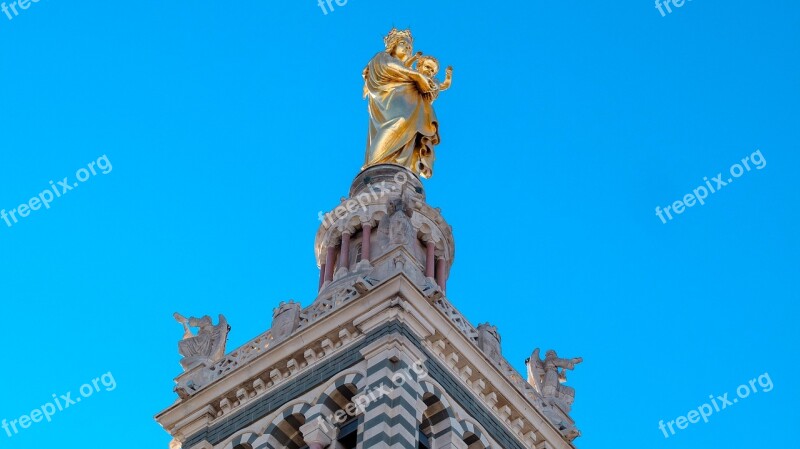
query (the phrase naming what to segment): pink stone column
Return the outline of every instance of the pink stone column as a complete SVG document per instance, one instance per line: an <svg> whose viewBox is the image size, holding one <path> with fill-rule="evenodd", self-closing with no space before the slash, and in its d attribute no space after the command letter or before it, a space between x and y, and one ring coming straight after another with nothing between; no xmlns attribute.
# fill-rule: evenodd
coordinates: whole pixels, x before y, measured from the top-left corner
<svg viewBox="0 0 800 449"><path fill-rule="evenodd" d="M437 259L436 275L436 279L437 283L444 293L446 290L446 283L447 279L446 274L446 259L442 258Z"/></svg>
<svg viewBox="0 0 800 449"><path fill-rule="evenodd" d="M349 257L350 241L351 235L348 231L342 234L342 240L339 261L339 267L349 268Z"/></svg>
<svg viewBox="0 0 800 449"><path fill-rule="evenodd" d="M317 290L321 289L321 288L325 281L325 273L327 264L323 263L320 268L319 285Z"/></svg>
<svg viewBox="0 0 800 449"><path fill-rule="evenodd" d="M370 258L371 244L371 235L372 225L368 223L362 225L362 260L367 260L365 261L371 262Z"/></svg>
<svg viewBox="0 0 800 449"><path fill-rule="evenodd" d="M444 289L446 293L446 291L447 283L449 279L449 277L451 266L448 264L447 263L445 267L444 282L445 285Z"/></svg>
<svg viewBox="0 0 800 449"><path fill-rule="evenodd" d="M327 251L325 267L325 272L324 281L327 282L333 280L333 272L335 261L335 255L336 247L329 247Z"/></svg>
<svg viewBox="0 0 800 449"><path fill-rule="evenodd" d="M426 242L426 262L425 277L433 278L435 274L435 243L430 240Z"/></svg>

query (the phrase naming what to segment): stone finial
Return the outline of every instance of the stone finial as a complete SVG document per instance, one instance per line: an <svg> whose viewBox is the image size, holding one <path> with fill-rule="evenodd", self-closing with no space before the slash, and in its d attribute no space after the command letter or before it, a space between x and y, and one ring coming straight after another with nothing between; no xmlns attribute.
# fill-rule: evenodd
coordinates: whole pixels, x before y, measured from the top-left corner
<svg viewBox="0 0 800 449"><path fill-rule="evenodd" d="M478 325L478 344L480 348L493 362L498 363L502 359L501 344L501 338L496 326L494 326L488 323Z"/></svg>
<svg viewBox="0 0 800 449"><path fill-rule="evenodd" d="M278 308L274 309L271 331L273 343L278 343L289 337L299 326L301 306L298 302L291 301L288 303L281 302Z"/></svg>
<svg viewBox="0 0 800 449"><path fill-rule="evenodd" d="M179 343L179 352L183 357L180 362L185 372L201 364L208 366L212 365L224 357L227 338L230 328L224 315L219 314L218 325L214 326L211 318L207 315L200 318L192 317L186 318L176 312L173 316L184 328L183 338ZM199 329L195 336L190 329L194 327Z"/></svg>

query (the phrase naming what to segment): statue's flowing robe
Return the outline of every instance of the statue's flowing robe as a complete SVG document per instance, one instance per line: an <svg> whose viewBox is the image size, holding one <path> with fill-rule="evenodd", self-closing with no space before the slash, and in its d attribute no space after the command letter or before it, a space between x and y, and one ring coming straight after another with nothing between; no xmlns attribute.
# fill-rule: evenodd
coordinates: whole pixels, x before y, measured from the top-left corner
<svg viewBox="0 0 800 449"><path fill-rule="evenodd" d="M552 396L561 389L560 380L562 374L559 373L558 368L573 370L575 366L575 364L572 360L556 358L551 360L546 358L545 363L545 378L543 392L544 396ZM565 374L563 374L566 381Z"/></svg>
<svg viewBox="0 0 800 449"><path fill-rule="evenodd" d="M209 357L213 350L213 335L209 332L201 332L197 335L180 341L179 344L179 353L185 357Z"/></svg>
<svg viewBox="0 0 800 449"><path fill-rule="evenodd" d="M179 342L179 353L185 357L189 358L194 357L201 357L210 358L213 360L220 360L225 354L225 346L229 329L227 321L223 315L220 315L218 325L216 326L204 326L202 319L191 318L187 324L192 327L201 327L197 335L184 339Z"/></svg>
<svg viewBox="0 0 800 449"><path fill-rule="evenodd" d="M370 123L365 162L365 167L382 163L393 163L402 165L421 177L428 178L432 175L434 156L434 146L439 143L438 122L432 106L430 96L426 99L409 73L411 69L405 67L401 61L385 52L380 52L371 60L364 72L365 84L365 91L369 104Z"/></svg>

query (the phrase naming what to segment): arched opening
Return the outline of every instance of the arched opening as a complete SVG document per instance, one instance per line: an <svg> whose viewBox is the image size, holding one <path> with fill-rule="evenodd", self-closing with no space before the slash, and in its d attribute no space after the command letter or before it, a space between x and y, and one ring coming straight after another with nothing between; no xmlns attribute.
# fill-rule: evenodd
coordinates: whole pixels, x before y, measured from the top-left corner
<svg viewBox="0 0 800 449"><path fill-rule="evenodd" d="M320 399L322 404L321 413L333 425L338 428L336 440L338 444L331 445L332 448L341 449L356 449L358 440L358 430L360 418L362 413L361 410L353 405L358 405L358 399L356 395L358 388L357 383L352 383L352 379L348 379L325 394Z"/></svg>
<svg viewBox="0 0 800 449"><path fill-rule="evenodd" d="M349 405L351 404L357 391L357 386L351 383L344 383L338 386L321 399L323 406L323 413L331 415L335 414L338 410L347 410Z"/></svg>
<svg viewBox="0 0 800 449"><path fill-rule="evenodd" d="M300 428L305 422L305 416L299 413L297 413L285 417L284 419L273 428L270 434L279 445L278 447L289 449L303 449L307 448Z"/></svg>
<svg viewBox="0 0 800 449"><path fill-rule="evenodd" d="M467 449L487 449L483 442L482 442L480 437L472 432L466 431L463 436L463 440L466 445Z"/></svg>
<svg viewBox="0 0 800 449"><path fill-rule="evenodd" d="M418 449L430 449L433 445L434 435L440 434L444 427L449 425L449 417L448 410L439 398L431 393L426 393L423 397L423 402L426 407L419 427L419 438Z"/></svg>
<svg viewBox="0 0 800 449"><path fill-rule="evenodd" d="M359 263L362 259L363 244L360 242L355 246L354 251L354 265Z"/></svg>

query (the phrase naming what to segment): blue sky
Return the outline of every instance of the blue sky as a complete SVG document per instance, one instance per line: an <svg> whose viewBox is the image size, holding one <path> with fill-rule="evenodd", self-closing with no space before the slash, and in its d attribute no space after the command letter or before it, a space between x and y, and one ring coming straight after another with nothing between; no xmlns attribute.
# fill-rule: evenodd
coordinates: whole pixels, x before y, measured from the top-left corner
<svg viewBox="0 0 800 449"><path fill-rule="evenodd" d="M40 0L11 20L0 13L0 208L10 210L105 155L111 167L9 227L0 220L0 288L6 346L0 419L14 419L110 371L116 384L8 439L0 430L0 447L165 447L170 439L152 417L173 402L172 378L180 373L176 343L183 333L171 313L226 315L232 326L228 348L235 348L270 327L272 309L282 300L313 301L318 276L312 251L318 212L336 206L363 162L367 117L360 74L392 26L413 28L417 48L455 67L453 87L435 102L442 136L434 178L426 182L428 198L453 226L458 250L447 296L475 324L489 320L501 329L504 355L520 370L534 346L586 359L568 378L577 391L573 415L583 432L578 447L680 448L784 446L797 421L798 263L798 167L800 163L800 6L793 1L692 1L662 17L650 0L614 2L532 1L489 2L353 0L325 15L313 0L212 2L63 2ZM767 372L775 388L751 396L666 439L658 426ZM671 204L759 149L766 162L664 224L653 211Z"/></svg>

